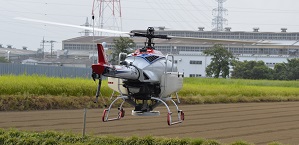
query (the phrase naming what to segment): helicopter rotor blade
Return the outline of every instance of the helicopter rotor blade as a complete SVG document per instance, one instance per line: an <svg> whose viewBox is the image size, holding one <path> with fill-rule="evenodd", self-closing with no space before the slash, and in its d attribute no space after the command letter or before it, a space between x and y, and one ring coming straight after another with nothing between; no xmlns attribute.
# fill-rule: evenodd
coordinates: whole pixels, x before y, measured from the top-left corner
<svg viewBox="0 0 299 145"><path fill-rule="evenodd" d="M169 39L171 40L169 41L176 42L188 43L197 42L207 43L224 44L245 44L254 45L265 44L263 45L272 44L277 44L270 41L263 40L255 41L250 40L224 39L207 38L191 37L186 37L172 36L166 35L162 37L158 37L158 36L159 35L155 35L153 36L157 36L152 38ZM48 21L33 19L27 18L17 17L13 19L15 19L25 21L40 23L47 24L62 26L69 27L77 28L81 29L94 31L103 32L114 34L118 34L122 35L123 34L131 36L140 37L145 37L149 34L146 33L146 31L137 31L125 32L112 30L104 29L89 27L75 25L62 23Z"/></svg>
<svg viewBox="0 0 299 145"><path fill-rule="evenodd" d="M167 36L172 39L171 40L171 41L187 43L197 42L208 43L225 44L248 44L252 45L261 44L276 44L269 41L262 40L258 41L247 40L227 39L223 39L207 38L191 37L185 37L171 36Z"/></svg>
<svg viewBox="0 0 299 145"><path fill-rule="evenodd" d="M119 31L104 29L96 28L81 26L69 24L54 22L47 21L41 20L32 19L28 18L17 17L13 19L15 19L25 21L34 22L48 24L61 26L70 27L82 29L87 30L103 32L115 34L123 34L132 35L132 33Z"/></svg>

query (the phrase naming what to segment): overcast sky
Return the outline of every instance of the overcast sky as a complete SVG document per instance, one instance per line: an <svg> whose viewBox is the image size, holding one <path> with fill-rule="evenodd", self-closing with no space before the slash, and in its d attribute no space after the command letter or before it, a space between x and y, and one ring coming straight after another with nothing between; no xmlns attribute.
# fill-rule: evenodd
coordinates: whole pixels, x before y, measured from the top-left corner
<svg viewBox="0 0 299 145"><path fill-rule="evenodd" d="M40 43L44 37L48 41L53 40L58 42L53 45L55 50L61 50L61 41L67 39L84 35L80 31L80 29L40 24L39 23L25 22L13 19L15 17L23 17L58 22L79 25L85 23L87 17L91 20L93 0L0 0L0 44L6 47L9 44L18 49L22 49L22 45L31 50L36 50L40 47ZM212 10L218 6L216 0L121 0L122 22L122 31L128 32L134 29L145 29L150 26L165 26L166 28L180 30L197 30L198 27L205 27L205 31L212 30ZM225 17L228 21L226 27L231 27L233 31L252 31L252 27L259 27L261 31L279 32L281 28L288 28L287 32L299 32L299 0L228 0L224 3L224 7L228 10ZM46 51L49 51L50 47L46 47Z"/></svg>

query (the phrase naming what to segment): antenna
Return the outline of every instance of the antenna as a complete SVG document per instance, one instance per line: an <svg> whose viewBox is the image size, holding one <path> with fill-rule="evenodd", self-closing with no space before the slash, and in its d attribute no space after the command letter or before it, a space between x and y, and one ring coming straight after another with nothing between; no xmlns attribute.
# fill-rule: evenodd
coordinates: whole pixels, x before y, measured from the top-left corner
<svg viewBox="0 0 299 145"><path fill-rule="evenodd" d="M93 3L92 14L92 18L94 22L94 27L96 27L102 29L106 29L113 30L122 31L122 20L121 7L120 0L94 0ZM101 31L99 35L101 36L103 35Z"/></svg>
<svg viewBox="0 0 299 145"><path fill-rule="evenodd" d="M218 8L214 8L213 11L213 15L216 17L211 21L213 21L212 24L214 27L213 31L221 31L225 30L223 28L224 23L227 22L227 21L228 20L223 17L224 15L227 11L227 9L223 8L223 3L227 0L216 0L218 3Z"/></svg>

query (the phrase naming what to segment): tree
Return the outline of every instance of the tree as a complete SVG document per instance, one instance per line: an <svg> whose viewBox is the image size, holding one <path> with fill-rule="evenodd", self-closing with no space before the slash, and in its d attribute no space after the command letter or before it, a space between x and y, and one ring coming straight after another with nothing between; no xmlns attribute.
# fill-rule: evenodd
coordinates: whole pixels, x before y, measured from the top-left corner
<svg viewBox="0 0 299 145"><path fill-rule="evenodd" d="M214 45L211 49L204 50L204 54L213 56L211 63L207 66L206 70L206 74L209 78L210 77L214 76L215 78L219 78L220 75L223 78L229 77L229 71L230 67L229 66L234 59L235 61L235 58L232 53L227 50L221 45L217 44L218 45Z"/></svg>
<svg viewBox="0 0 299 145"><path fill-rule="evenodd" d="M232 78L253 79L273 79L273 73L274 71L270 68L262 61L246 61L246 60L243 62L239 61L235 61L233 64Z"/></svg>
<svg viewBox="0 0 299 145"><path fill-rule="evenodd" d="M6 59L4 58L6 57L0 57L0 63L8 63L10 62Z"/></svg>
<svg viewBox="0 0 299 145"><path fill-rule="evenodd" d="M127 37L119 37L118 39L114 39L113 41L114 45L114 47L112 55L111 63L113 64L117 64L118 60L119 53L131 53L132 51L128 49L135 47L136 45L133 40Z"/></svg>
<svg viewBox="0 0 299 145"><path fill-rule="evenodd" d="M286 63L279 63L274 66L274 72L275 70L274 78L278 80L295 80L299 79L299 59L297 58L293 58L295 59L287 59L288 62Z"/></svg>
<svg viewBox="0 0 299 145"><path fill-rule="evenodd" d="M276 65L275 63L274 70L274 79L279 80L289 80L288 71L286 63L277 63Z"/></svg>
<svg viewBox="0 0 299 145"><path fill-rule="evenodd" d="M287 65L287 69L289 73L289 79L291 80L295 80L299 79L299 59L297 58L293 58L295 59L287 59L288 63Z"/></svg>

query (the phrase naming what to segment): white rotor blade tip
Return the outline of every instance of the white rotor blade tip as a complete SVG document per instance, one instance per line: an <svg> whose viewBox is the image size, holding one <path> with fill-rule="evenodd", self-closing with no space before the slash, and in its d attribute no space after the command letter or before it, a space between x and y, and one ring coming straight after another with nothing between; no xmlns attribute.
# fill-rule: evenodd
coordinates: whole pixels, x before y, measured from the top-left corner
<svg viewBox="0 0 299 145"><path fill-rule="evenodd" d="M49 24L62 26L69 27L77 28L82 29L94 31L104 32L116 34L127 34L131 35L129 34L131 33L118 31L105 29L96 28L81 26L69 24L60 23L47 21L33 19L18 17L13 18L16 19L26 21L36 22L40 23Z"/></svg>

